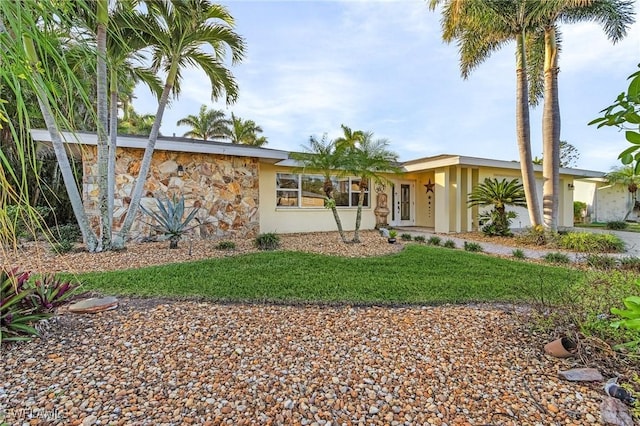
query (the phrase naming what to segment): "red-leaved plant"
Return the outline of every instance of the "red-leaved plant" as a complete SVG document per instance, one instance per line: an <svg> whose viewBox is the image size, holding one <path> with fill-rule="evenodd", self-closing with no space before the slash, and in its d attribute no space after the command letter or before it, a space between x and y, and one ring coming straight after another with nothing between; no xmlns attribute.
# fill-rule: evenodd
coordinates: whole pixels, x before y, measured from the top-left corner
<svg viewBox="0 0 640 426"><path fill-rule="evenodd" d="M40 279L32 280L30 272L18 272L17 267L9 270L0 267L0 343L11 341L28 340L32 337L39 334L34 324L39 321L52 316L54 308L62 304L71 294L78 285L67 282L63 282L52 276L45 276Z"/></svg>

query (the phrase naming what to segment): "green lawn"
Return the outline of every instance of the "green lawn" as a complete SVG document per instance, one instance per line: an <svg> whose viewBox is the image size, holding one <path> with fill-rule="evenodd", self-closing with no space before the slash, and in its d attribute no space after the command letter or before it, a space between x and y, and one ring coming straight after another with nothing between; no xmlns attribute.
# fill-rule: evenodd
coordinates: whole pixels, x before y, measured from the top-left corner
<svg viewBox="0 0 640 426"><path fill-rule="evenodd" d="M376 303L420 303L431 304L482 301L503 301L524 302L540 298L540 292L557 295L558 289L582 281L585 275L576 270L500 258L457 250L419 245L409 245L398 254L372 258L345 258L295 252L274 251L132 270L83 274L77 277L83 284L83 291L97 291L106 294L144 296L199 297L211 300L240 301Z"/></svg>

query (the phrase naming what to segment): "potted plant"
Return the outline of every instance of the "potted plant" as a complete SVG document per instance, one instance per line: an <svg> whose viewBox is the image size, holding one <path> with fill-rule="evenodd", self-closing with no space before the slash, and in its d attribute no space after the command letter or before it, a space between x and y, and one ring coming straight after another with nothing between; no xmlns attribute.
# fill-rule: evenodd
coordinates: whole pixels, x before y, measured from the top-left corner
<svg viewBox="0 0 640 426"><path fill-rule="evenodd" d="M388 241L390 244L394 244L396 241L397 231L395 230L390 230L389 233Z"/></svg>

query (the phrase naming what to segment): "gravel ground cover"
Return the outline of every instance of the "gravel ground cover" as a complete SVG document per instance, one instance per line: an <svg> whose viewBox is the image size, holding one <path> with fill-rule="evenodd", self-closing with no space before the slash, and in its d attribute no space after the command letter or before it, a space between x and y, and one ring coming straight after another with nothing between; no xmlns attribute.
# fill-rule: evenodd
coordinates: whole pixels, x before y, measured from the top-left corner
<svg viewBox="0 0 640 426"><path fill-rule="evenodd" d="M576 384L559 380L556 371L570 367L570 362L544 356L540 342L533 340L514 311L493 306L386 307L242 305L224 305L191 301L123 299L119 309L92 315L63 314L44 338L2 349L3 368L0 374L0 410L9 424L89 425L96 424L133 425L225 424L378 425L598 425L601 384ZM28 421L26 414L35 412L36 418Z"/></svg>
<svg viewBox="0 0 640 426"><path fill-rule="evenodd" d="M39 242L24 242L15 247L0 249L0 265L7 267L18 267L22 270L51 273L60 272L68 272L75 273L136 268L147 266L237 255L258 251L252 239L207 240L196 239L181 241L178 249L169 249L167 242L130 243L124 251L115 252L91 253L82 250L80 246L73 252L62 254L53 254L47 243ZM361 244L346 244L342 242L337 232L294 234L280 234L282 250L300 251L350 257L374 256L394 253L403 248L402 243L390 244L376 231L361 231ZM223 250L215 248L222 241L233 241L237 247L233 250Z"/></svg>
<svg viewBox="0 0 640 426"><path fill-rule="evenodd" d="M2 347L0 379L0 418L9 424L102 425L256 424L351 425L572 425L599 424L602 384L574 384L558 379L557 370L580 366L578 361L560 360L543 355L543 342L526 329L526 314L506 306L375 307L235 304L126 298L117 310L91 315L77 315L63 312L40 340ZM53 256L43 244L27 243L0 256L0 264L41 272L78 272L127 268L255 252L252 241L235 240L236 251L216 250L216 241L182 241L179 250L169 250L166 243L131 244L125 252L93 254L81 252ZM356 257L395 253L403 244L390 244L375 231L362 233L363 244L343 244L336 233L281 235L283 249Z"/></svg>

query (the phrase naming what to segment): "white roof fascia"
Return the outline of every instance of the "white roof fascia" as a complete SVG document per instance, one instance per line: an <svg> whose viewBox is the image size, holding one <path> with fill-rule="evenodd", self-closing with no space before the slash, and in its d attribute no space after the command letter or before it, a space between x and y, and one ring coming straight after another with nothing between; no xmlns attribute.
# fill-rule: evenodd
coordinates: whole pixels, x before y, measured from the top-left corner
<svg viewBox="0 0 640 426"><path fill-rule="evenodd" d="M227 155L231 156L252 157L281 160L286 160L289 156L289 152L241 145L222 143L207 143L184 141L178 142L164 139L160 136L156 142L155 149L160 150L209 154ZM74 132L61 132L63 139L66 143L93 145L97 145L97 134L89 133L75 133ZM145 149L147 145L147 138L142 138L123 136L118 136L117 141L117 146L121 147ZM37 141L51 142L52 141L48 130L34 129L31 132L32 138Z"/></svg>

